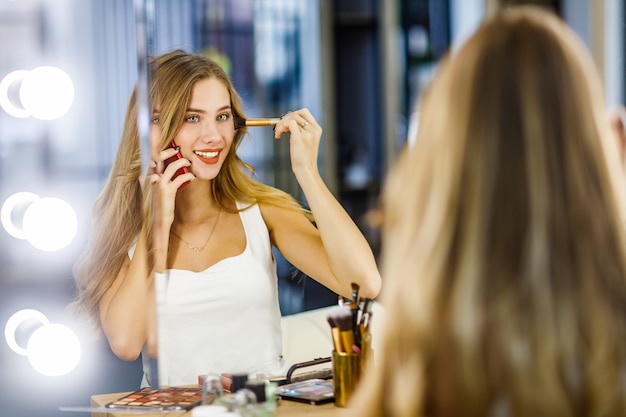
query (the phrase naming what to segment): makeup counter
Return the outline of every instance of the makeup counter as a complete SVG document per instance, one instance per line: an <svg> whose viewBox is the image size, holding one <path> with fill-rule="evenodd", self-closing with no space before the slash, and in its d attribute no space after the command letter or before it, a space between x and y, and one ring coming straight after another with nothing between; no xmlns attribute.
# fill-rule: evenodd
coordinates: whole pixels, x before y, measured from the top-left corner
<svg viewBox="0 0 626 417"><path fill-rule="evenodd" d="M284 400L280 400L276 408L275 417L301 417L332 417L344 415L347 409L338 407L333 403L314 405L292 401ZM91 406L95 409L99 409L103 407L108 403L117 399L125 395L127 393L115 393L111 394L94 395L91 399ZM152 414L142 413L141 415L145 417L192 417L192 411L183 411L159 412ZM133 417L139 415L136 413L122 413L117 411L115 412L93 412L91 417Z"/></svg>
<svg viewBox="0 0 626 417"><path fill-rule="evenodd" d="M329 318L336 311L333 306L282 317L281 322L283 336L283 354L289 363L296 364L307 363L332 356L333 361L320 366L333 366L333 377L336 373L335 364L342 363L343 374L342 378L350 380L353 376L345 374L353 372L355 368L361 369L361 356L350 352L340 354L341 359L336 352L337 342L337 335L333 329L329 327ZM289 416L307 416L312 417L341 416L346 414L347 396L340 392L340 398L335 397L335 402L313 404L309 402L299 402L282 398L277 401L276 409L271 415L276 417ZM107 410L106 405L122 398L131 392L96 394L91 397L92 417L125 417L139 414L135 409L127 412L119 409ZM378 303L371 303L369 317L378 316L373 322L369 333L371 344L367 344L375 353L379 339L376 335L379 324L382 320L380 316L384 313ZM142 416L152 417L153 416L192 417L193 409L186 411L158 411L140 410ZM349 383L356 384L357 377ZM337 384L337 379L333 379L333 384ZM308 388L303 391L311 392ZM340 383L343 387L345 383Z"/></svg>

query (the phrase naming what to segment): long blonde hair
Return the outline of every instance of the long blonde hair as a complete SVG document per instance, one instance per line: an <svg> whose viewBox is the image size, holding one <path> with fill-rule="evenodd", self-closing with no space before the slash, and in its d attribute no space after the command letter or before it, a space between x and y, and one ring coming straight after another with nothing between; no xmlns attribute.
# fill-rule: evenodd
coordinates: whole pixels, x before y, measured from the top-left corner
<svg viewBox="0 0 626 417"><path fill-rule="evenodd" d="M509 8L483 23L466 43L443 62L422 106L416 145L404 153L388 178L383 197L382 273L384 284L381 301L386 310L383 336L374 362L351 405L358 416L626 416L626 259L623 182L615 139L610 132L600 81L582 42L558 17L529 5Z"/></svg>
<svg viewBox="0 0 626 417"><path fill-rule="evenodd" d="M137 126L136 88L129 98L124 126L117 155L108 179L93 208L94 225L87 248L75 266L74 273L78 294L73 306L79 310L95 328L99 329L98 303L112 283L128 255L128 251L140 233L145 233L147 241L151 242L151 187L142 185L141 152ZM203 79L217 79L226 87L230 94L234 119L245 119L241 100L229 77L218 64L202 55L176 50L162 55L150 61L150 97L152 110L159 108L159 123L162 129L159 147L164 150L175 137L182 125L194 85ZM312 215L287 193L259 182L252 178L255 169L239 157L236 151L247 133L246 127L239 127L235 132L232 146L218 175L212 182L211 191L216 202L222 206L227 201L238 201L248 206L258 203L266 203L304 212L310 219ZM224 205L223 210L233 210Z"/></svg>

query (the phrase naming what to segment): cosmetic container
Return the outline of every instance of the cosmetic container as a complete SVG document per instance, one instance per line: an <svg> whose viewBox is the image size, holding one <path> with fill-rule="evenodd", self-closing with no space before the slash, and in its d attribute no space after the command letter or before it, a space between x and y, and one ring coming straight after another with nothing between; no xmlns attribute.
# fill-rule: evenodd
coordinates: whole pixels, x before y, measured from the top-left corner
<svg viewBox="0 0 626 417"><path fill-rule="evenodd" d="M248 374L233 374L232 376L232 380L230 388L230 392L234 394L235 393L240 389L245 387L245 386L248 381Z"/></svg>
<svg viewBox="0 0 626 417"><path fill-rule="evenodd" d="M224 391L222 381L220 376L216 374L208 374L203 378L202 387L202 405L221 405L223 399Z"/></svg>
<svg viewBox="0 0 626 417"><path fill-rule="evenodd" d="M274 382L269 382L265 380L252 380L247 382L246 387L255 394L257 402L255 409L255 417L272 417L276 415L277 398L276 391L278 385Z"/></svg>
<svg viewBox="0 0 626 417"><path fill-rule="evenodd" d="M246 388L242 388L232 395L233 400L233 411L242 417L256 417L259 415L257 414L258 406L256 396L250 389Z"/></svg>
<svg viewBox="0 0 626 417"><path fill-rule="evenodd" d="M348 353L332 351L332 364L334 391L335 401L335 405L339 407L345 407L347 404L352 394L356 388L361 376L363 367L363 359L361 353Z"/></svg>
<svg viewBox="0 0 626 417"><path fill-rule="evenodd" d="M191 413L191 417L213 417L218 416L222 417L228 413L228 409L224 406L218 405L201 405L192 409Z"/></svg>

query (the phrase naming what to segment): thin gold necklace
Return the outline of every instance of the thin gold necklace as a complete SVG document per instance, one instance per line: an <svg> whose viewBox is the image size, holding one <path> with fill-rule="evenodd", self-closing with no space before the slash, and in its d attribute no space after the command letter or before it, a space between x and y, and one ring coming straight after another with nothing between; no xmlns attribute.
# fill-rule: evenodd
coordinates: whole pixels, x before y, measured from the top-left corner
<svg viewBox="0 0 626 417"><path fill-rule="evenodd" d="M187 241L180 236L172 229L170 230L173 235L186 244L187 244L188 248L194 251L198 252L202 252L210 240L216 228L216 226L219 220L220 215L223 209L220 207L214 223L210 233L205 243L201 246L195 245Z"/></svg>

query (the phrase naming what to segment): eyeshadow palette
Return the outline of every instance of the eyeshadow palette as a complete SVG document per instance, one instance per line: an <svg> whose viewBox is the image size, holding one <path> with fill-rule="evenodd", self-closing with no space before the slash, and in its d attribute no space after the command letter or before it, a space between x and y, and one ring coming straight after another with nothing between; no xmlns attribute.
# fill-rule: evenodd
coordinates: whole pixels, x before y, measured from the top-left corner
<svg viewBox="0 0 626 417"><path fill-rule="evenodd" d="M334 386L332 380L314 379L304 381L296 382L278 387L277 394L281 399L307 403L316 405L334 401Z"/></svg>
<svg viewBox="0 0 626 417"><path fill-rule="evenodd" d="M202 392L201 388L170 387L159 389L145 388L126 395L105 405L107 408L118 409L125 409L164 410L188 410L201 403L202 397Z"/></svg>

